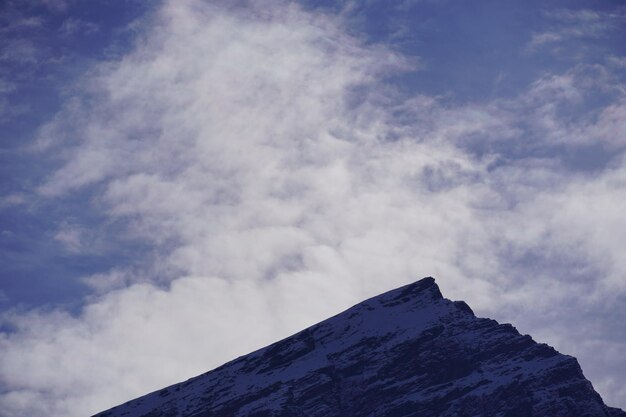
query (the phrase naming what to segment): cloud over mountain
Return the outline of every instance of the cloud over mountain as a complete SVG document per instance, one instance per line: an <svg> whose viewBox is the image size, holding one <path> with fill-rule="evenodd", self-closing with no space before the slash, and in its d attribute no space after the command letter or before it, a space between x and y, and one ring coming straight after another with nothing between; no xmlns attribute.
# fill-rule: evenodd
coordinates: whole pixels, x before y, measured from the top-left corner
<svg viewBox="0 0 626 417"><path fill-rule="evenodd" d="M588 375L610 405L622 406L625 361L619 354L626 336L608 339L595 320L626 297L623 210L626 193L624 142L625 86L610 62L578 66L537 79L522 94L462 104L441 96L403 94L393 79L409 72L419 78L419 62L382 43L369 43L347 30L344 18L290 4L266 2L236 6L188 0L166 2L139 25L134 47L122 58L99 62L69 90L59 113L39 130L37 148L43 154L62 154L62 161L38 187L35 198L62 201L86 189L91 191L90 209L123 226L124 239L151 247L135 262L84 278L94 291L79 314L71 315L62 309L4 313L3 322L14 329L0 336L1 407L14 415L78 416L88 414L212 367L319 320L359 300L421 276L437 275L447 295L470 302L481 313L518 323L520 328L579 358ZM78 252L86 245L64 228L55 236ZM582 167L575 158L595 151L596 164ZM600 103L585 117L570 117L589 112L582 104L589 97ZM599 344L605 348L605 357L595 355ZM571 317L570 309L588 312Z"/></svg>

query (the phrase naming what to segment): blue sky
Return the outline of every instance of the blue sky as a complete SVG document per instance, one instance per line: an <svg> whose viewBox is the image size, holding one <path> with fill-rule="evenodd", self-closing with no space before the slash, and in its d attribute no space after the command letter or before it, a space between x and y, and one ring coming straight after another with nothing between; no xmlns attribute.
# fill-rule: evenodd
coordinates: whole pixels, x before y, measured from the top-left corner
<svg viewBox="0 0 626 417"><path fill-rule="evenodd" d="M370 1L356 2L212 1L189 0L174 2L29 0L4 2L0 7L0 193L0 326L0 405L12 415L85 415L206 370L327 317L367 297L428 275L435 276L446 297L465 300L481 315L514 323L520 330L579 358L584 371L609 405L626 407L623 316L626 297L625 230L621 213L626 197L626 6L612 1Z"/></svg>

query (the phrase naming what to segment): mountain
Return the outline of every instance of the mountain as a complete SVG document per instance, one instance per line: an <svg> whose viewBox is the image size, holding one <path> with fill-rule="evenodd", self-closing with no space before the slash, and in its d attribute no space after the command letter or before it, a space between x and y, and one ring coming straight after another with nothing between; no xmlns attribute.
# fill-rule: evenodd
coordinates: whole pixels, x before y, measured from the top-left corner
<svg viewBox="0 0 626 417"><path fill-rule="evenodd" d="M528 335L520 335L513 326L484 318L477 318L466 303L443 298L433 278L429 277L367 300L337 315L267 347L234 360L212 371L133 400L98 414L97 417L223 417L238 416L261 417L289 417L430 416L566 417L626 417L626 413L616 408L607 407L584 376L575 358L561 354L548 345L537 343Z"/></svg>

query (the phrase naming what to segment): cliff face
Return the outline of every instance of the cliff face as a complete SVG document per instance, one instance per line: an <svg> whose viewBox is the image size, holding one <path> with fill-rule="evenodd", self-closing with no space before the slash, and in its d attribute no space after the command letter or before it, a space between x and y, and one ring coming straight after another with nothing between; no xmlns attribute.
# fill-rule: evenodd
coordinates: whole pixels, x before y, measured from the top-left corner
<svg viewBox="0 0 626 417"><path fill-rule="evenodd" d="M265 348L239 358L205 374L136 399L96 415L100 417L247 416L270 417L305 416L309 417L402 416L488 416L511 417L533 416L566 417L601 416L626 417L623 411L605 406L601 398L585 378L575 358L560 354L548 345L535 343L530 336L520 334L510 325L475 316L467 304L444 299L432 278L425 279L369 299L335 316Z"/></svg>

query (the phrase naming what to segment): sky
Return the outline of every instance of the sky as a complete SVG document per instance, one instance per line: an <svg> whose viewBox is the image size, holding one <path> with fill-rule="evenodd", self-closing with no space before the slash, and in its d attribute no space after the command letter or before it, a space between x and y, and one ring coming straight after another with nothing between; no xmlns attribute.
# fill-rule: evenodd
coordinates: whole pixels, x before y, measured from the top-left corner
<svg viewBox="0 0 626 417"><path fill-rule="evenodd" d="M626 4L618 1L513 1L410 0L398 1L167 0L147 2L135 0L4 0L0 8L0 416L86 416L203 372L322 320L366 298L427 276L434 276L445 297L466 301L479 316L494 318L578 358L584 373L608 405L626 408L626 224L622 218L626 199Z"/></svg>

